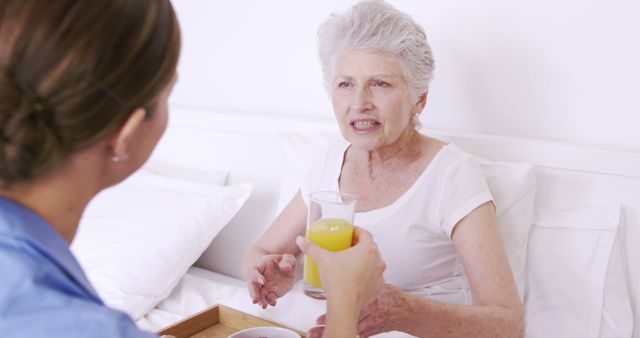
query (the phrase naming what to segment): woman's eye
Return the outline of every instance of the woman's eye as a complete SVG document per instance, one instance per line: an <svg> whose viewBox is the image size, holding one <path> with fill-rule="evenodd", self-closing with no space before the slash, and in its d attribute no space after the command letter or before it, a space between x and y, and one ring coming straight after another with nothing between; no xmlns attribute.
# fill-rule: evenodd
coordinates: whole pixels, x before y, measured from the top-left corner
<svg viewBox="0 0 640 338"><path fill-rule="evenodd" d="M385 87L389 86L389 84L383 81L377 80L373 82L373 85L379 87Z"/></svg>
<svg viewBox="0 0 640 338"><path fill-rule="evenodd" d="M339 88L345 88L350 86L350 83L345 81L341 82L338 85Z"/></svg>

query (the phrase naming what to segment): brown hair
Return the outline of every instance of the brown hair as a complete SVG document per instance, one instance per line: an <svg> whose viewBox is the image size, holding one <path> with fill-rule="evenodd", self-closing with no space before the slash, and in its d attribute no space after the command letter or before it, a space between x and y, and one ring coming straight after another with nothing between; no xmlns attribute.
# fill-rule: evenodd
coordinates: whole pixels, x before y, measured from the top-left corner
<svg viewBox="0 0 640 338"><path fill-rule="evenodd" d="M135 108L145 107L147 114L153 113L158 94L169 84L175 72L180 46L179 28L173 8L168 0L1 0L0 5L0 187L7 187L14 183L28 181L51 172L71 154L96 144L117 130Z"/></svg>

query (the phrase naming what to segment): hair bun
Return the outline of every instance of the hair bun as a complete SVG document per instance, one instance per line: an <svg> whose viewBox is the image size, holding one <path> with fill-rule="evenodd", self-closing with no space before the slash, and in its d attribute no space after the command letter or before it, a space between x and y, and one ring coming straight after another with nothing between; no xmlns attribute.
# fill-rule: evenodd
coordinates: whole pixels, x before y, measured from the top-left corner
<svg viewBox="0 0 640 338"><path fill-rule="evenodd" d="M112 136L126 121L136 108L145 108L148 116L156 111L157 104L165 98L159 95L168 87L175 74L180 48L180 28L170 0L0 0L0 185L27 184L60 168L70 156L98 144Z"/></svg>
<svg viewBox="0 0 640 338"><path fill-rule="evenodd" d="M51 114L45 102L27 85L16 78L13 73L2 70L0 74L0 185L5 185L4 183L31 178L38 174L40 165L47 162L52 154L49 150L60 142L52 122Z"/></svg>

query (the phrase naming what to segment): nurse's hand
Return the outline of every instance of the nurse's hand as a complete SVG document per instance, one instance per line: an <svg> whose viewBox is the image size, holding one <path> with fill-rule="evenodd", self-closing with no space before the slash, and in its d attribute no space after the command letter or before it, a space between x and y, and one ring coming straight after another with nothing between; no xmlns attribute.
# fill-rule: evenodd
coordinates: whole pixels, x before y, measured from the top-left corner
<svg viewBox="0 0 640 338"><path fill-rule="evenodd" d="M321 282L327 294L328 303L328 315L334 319L329 319L326 327L314 327L309 332L309 337L316 337L325 336L329 337L350 335L355 336L358 329L358 322L362 320L358 315L365 305L369 304L378 296L379 290L383 288L384 282L382 275L386 266L370 233L365 230L355 227L353 245L350 249L338 252L324 250L307 239L299 236L296 240L297 245L318 264Z"/></svg>
<svg viewBox="0 0 640 338"><path fill-rule="evenodd" d="M377 296L379 290L384 283L382 275L386 267L385 263L382 259L371 234L367 231L358 227L354 227L353 246L349 249L337 252L331 252L320 247L311 241L301 236L297 237L296 242L303 252L310 256L317 264L320 274L321 283L330 298L334 295L345 293L356 295L357 304L360 308L369 303Z"/></svg>

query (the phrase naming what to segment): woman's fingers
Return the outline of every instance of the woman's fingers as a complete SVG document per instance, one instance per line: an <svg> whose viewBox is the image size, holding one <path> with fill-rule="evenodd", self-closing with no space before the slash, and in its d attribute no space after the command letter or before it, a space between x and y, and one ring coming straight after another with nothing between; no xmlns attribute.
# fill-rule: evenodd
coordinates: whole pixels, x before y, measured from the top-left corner
<svg viewBox="0 0 640 338"><path fill-rule="evenodd" d="M366 337L383 332L388 329L385 324L389 317L386 313L383 304L385 301L381 300L382 294L373 301L362 309L358 323L358 334L362 337Z"/></svg>
<svg viewBox="0 0 640 338"><path fill-rule="evenodd" d="M357 329L357 330L359 337L363 338L364 337L368 337L374 334L376 334L376 325L375 321L372 316L367 316L358 322Z"/></svg>
<svg viewBox="0 0 640 338"><path fill-rule="evenodd" d="M248 272L249 281L248 285L249 293L253 303L257 303L260 299L260 290L264 283L265 282L264 277L258 270L257 268L253 268Z"/></svg>
<svg viewBox="0 0 640 338"><path fill-rule="evenodd" d="M267 307L268 305L275 306L277 302L277 298L278 298L277 294L271 290L265 287L261 289L261 297L260 304L263 309Z"/></svg>
<svg viewBox="0 0 640 338"><path fill-rule="evenodd" d="M362 337L367 333L369 333L369 328L372 324L371 307L371 303L369 306L365 306L361 311L359 316L357 330L358 330L358 334Z"/></svg>
<svg viewBox="0 0 640 338"><path fill-rule="evenodd" d="M261 265L248 273L250 279L253 283L254 288L250 288L250 293L255 304L257 301L264 310L270 305L275 306L277 301L276 300L290 289L295 277L295 267L297 263L296 257L287 253L282 255L268 255L263 258Z"/></svg>
<svg viewBox="0 0 640 338"><path fill-rule="evenodd" d="M274 293L269 293L267 296L268 301L271 306L276 306L278 296Z"/></svg>
<svg viewBox="0 0 640 338"><path fill-rule="evenodd" d="M325 326L317 326L312 328L308 331L307 336L309 338L320 338L322 337L324 332Z"/></svg>
<svg viewBox="0 0 640 338"><path fill-rule="evenodd" d="M279 263L279 268L282 272L287 273L293 272L297 263L297 260L293 255L289 254L283 254L282 258Z"/></svg>
<svg viewBox="0 0 640 338"><path fill-rule="evenodd" d="M254 283L258 284L259 285L264 285L265 281L264 276L259 272L257 268L255 268L250 271L250 280Z"/></svg>
<svg viewBox="0 0 640 338"><path fill-rule="evenodd" d="M258 303L261 307L265 310L269 303L276 303L269 300L263 289L265 285L266 281L264 275L257 269L259 268L255 268L249 271L249 275L250 283L248 283L249 293L252 300L254 304ZM263 267L263 271L264 269L267 267Z"/></svg>
<svg viewBox="0 0 640 338"><path fill-rule="evenodd" d="M316 324L319 325L325 325L326 323L326 314L324 314L320 316L316 319Z"/></svg>

